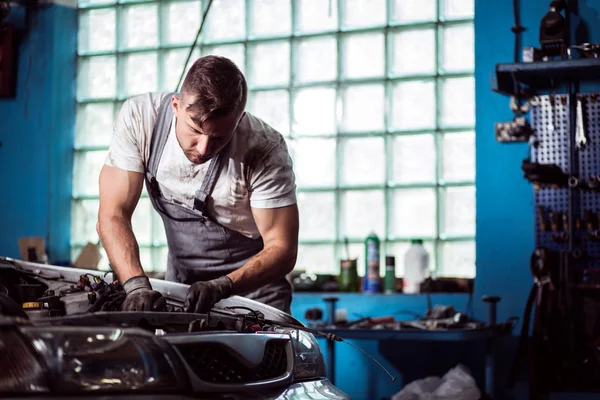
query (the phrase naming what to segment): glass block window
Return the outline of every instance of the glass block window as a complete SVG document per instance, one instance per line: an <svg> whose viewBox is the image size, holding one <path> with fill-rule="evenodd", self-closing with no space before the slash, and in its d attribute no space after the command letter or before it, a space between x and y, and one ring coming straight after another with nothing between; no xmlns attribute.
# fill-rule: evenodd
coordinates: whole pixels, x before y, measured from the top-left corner
<svg viewBox="0 0 600 400"><path fill-rule="evenodd" d="M295 165L301 221L299 254L296 269L317 273L339 273L339 260L346 257L345 237L349 239L349 256L358 258L361 276L364 271L364 238L374 230L382 240L382 273L385 255L396 255L398 275L402 276L403 256L413 238L421 238L431 256L431 269L441 276L475 277L475 141L473 0L214 0L192 61L201 55L216 54L231 58L247 76L249 91L248 109L285 135ZM148 91L173 91L209 0L79 0L79 27L77 97L78 102L72 211L73 219L71 242L74 255L89 241L99 241L95 229L98 200L97 178L109 145L114 118L125 98ZM166 267L166 243L163 226L144 192L133 219L134 232L141 247L142 263L147 270L163 271Z"/></svg>

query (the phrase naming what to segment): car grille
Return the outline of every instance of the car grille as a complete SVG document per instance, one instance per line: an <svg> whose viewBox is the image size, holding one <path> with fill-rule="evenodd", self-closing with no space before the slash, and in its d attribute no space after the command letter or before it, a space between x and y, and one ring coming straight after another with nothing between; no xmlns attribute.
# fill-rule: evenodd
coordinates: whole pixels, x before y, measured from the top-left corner
<svg viewBox="0 0 600 400"><path fill-rule="evenodd" d="M195 374L204 381L215 383L246 383L262 381L279 377L286 372L287 362L286 341L271 340L266 344L263 358L260 364L254 368L244 364L234 352L224 345L211 343L177 345L178 349Z"/></svg>

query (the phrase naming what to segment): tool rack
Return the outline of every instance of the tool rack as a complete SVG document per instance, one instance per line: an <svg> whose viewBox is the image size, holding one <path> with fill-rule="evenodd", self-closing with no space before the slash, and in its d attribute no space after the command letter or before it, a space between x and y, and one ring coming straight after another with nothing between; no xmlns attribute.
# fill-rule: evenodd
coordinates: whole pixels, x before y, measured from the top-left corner
<svg viewBox="0 0 600 400"><path fill-rule="evenodd" d="M565 178L552 183L533 182L535 215L535 250L531 267L535 284L534 289L535 316L532 348L531 398L539 398L547 393L557 391L600 391L600 353L589 343L600 338L600 92L589 84L600 83L600 59L583 59L497 65L491 90L520 99L527 99L530 106L529 119L533 134L529 139L531 163L558 166Z"/></svg>

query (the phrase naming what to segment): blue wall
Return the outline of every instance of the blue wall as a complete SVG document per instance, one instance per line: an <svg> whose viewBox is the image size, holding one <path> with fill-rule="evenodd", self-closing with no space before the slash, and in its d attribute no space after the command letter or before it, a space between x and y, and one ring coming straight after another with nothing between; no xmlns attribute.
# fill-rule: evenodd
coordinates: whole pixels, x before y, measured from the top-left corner
<svg viewBox="0 0 600 400"><path fill-rule="evenodd" d="M491 92L490 88L492 73L497 62L513 62L514 35L510 29L514 24L512 1L475 0L475 52L476 104L476 181L477 229L476 233L477 271L474 301L475 318L486 319L486 308L479 298L486 293L502 296L498 316L499 320L521 315L532 281L529 269L529 258L534 246L533 225L533 187L524 179L519 165L528 155L528 146L523 144L500 144L494 140L494 122L512 120L508 97ZM401 388L401 384L391 384L384 373L355 350L339 344L336 364L339 368L337 385L357 399L377 399L391 395ZM426 302L423 296L365 296L354 302L345 294L339 307L358 310L377 316L392 314L401 308L422 313L426 310ZM437 369L437 365L425 366L420 358L427 358L435 364L444 365L439 362L440 352L447 361L453 356L471 366L482 368L482 357L463 356L450 346L439 346L438 357L431 359L431 346L420 346L417 353L413 347L398 345L398 361L406 366L400 366L402 372L426 374ZM573 16L573 33L577 35L577 42L600 42L600 2L596 0L578 0L579 17ZM521 25L528 29L523 33L522 45L539 47L539 24L548 9L551 0L520 0ZM497 387L503 386L516 348L516 338L508 338L497 343L498 367ZM296 316L303 317L305 309L324 303L319 299L309 295L298 295L291 309ZM502 398L516 399L527 398L526 376L512 390L503 390ZM434 303L455 305L458 310L464 309L466 296L435 296ZM391 358L387 348L385 354L379 353L376 343L357 342L379 358ZM480 355L483 349L474 346L471 351ZM476 377L481 377L481 371L474 371ZM580 398L570 394L563 398ZM389 367L390 363L384 360L384 366Z"/></svg>
<svg viewBox="0 0 600 400"><path fill-rule="evenodd" d="M15 99L0 99L0 171L0 186L2 190L0 197L0 255L19 257L17 238L24 236L45 236L50 259L56 260L69 259L70 209L70 196L72 176L72 152L75 116L75 83L77 24L77 9L51 4L47 4L27 11L21 7L13 6L9 19L17 28L18 51L17 94Z"/></svg>
<svg viewBox="0 0 600 400"><path fill-rule="evenodd" d="M34 12L29 30L25 30L24 11L16 9L12 18L20 27L18 94L15 100L0 99L0 167L3 172L0 176L0 255L18 256L17 238L26 235L42 235L49 241L51 260L68 258L72 151L75 111L74 90L77 17L74 9L53 5ZM493 122L512 118L507 98L490 91L490 78L496 62L512 62L514 37L510 29L513 25L512 1L475 0L477 157L477 265L476 294L473 301L476 318L485 319L485 309L479 298L484 294L500 295L499 320L520 315L531 283L528 262L533 246L533 219L532 188L522 177L520 166L528 151L526 145L503 145L494 141ZM385 344L385 351L381 352L376 342L354 342L378 358L400 378L394 383L373 363L356 350L343 344L337 344L337 385L357 399L377 399L391 395L401 389L403 377L407 381L418 376L444 372L458 359L475 368L474 374L481 379L482 347ZM338 307L348 309L350 318L359 315L384 316L403 310L424 313L427 307L426 297L421 295L362 296L343 294ZM521 0L521 24L527 28L523 36L523 45L538 46L539 23L551 0ZM578 29L579 41L600 42L600 3L596 0L579 0L579 14L588 27ZM515 339L498 342L499 368L498 386L502 384L515 347ZM292 306L293 314L302 318L307 308L323 305L322 296L297 293ZM467 303L466 295L434 295L433 304L451 304L463 311ZM524 382L513 391L504 393L503 398L525 398Z"/></svg>

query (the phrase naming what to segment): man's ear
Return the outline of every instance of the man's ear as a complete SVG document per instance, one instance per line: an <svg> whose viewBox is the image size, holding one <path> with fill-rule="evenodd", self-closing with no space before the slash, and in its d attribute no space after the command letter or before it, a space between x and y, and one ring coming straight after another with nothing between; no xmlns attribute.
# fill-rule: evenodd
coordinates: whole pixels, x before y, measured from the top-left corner
<svg viewBox="0 0 600 400"><path fill-rule="evenodd" d="M174 95L172 97L172 107L174 114L177 114L178 112L179 107L181 103L181 102L180 98Z"/></svg>

